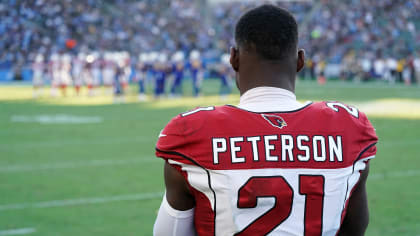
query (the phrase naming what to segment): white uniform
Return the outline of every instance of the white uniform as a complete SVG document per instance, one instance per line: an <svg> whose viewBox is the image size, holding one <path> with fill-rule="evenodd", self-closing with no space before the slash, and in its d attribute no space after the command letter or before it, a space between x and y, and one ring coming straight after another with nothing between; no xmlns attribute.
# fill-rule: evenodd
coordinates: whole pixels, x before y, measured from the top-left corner
<svg viewBox="0 0 420 236"><path fill-rule="evenodd" d="M32 64L33 73L33 84L35 87L39 87L43 85L44 83L44 74L45 66L43 62L44 61L37 61Z"/></svg>

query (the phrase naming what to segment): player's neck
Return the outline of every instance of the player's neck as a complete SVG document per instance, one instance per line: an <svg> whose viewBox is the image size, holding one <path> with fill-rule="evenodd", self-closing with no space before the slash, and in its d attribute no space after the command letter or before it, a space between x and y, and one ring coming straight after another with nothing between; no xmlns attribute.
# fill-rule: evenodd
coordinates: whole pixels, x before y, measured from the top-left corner
<svg viewBox="0 0 420 236"><path fill-rule="evenodd" d="M247 91L254 88L259 87L275 87L285 89L290 91L294 93L295 87L295 80L296 74L289 70L289 71L278 68L268 67L262 66L262 67L244 70L244 73L240 73L240 81L239 88L241 96Z"/></svg>

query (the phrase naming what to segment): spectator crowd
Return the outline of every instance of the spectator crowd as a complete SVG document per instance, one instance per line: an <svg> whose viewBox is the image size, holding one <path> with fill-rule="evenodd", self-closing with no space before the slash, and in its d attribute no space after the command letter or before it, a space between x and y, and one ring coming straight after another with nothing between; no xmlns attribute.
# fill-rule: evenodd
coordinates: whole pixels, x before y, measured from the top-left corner
<svg viewBox="0 0 420 236"><path fill-rule="evenodd" d="M234 43L233 38L234 24L241 14L262 1L226 1L213 5L211 1L167 0L105 0L5 0L0 2L0 68L9 68L17 71L21 68L39 66L41 62L49 65L60 56L70 70L77 65L77 60L84 61L83 65L96 65L92 62L86 62L88 55L98 61L98 67L102 68L107 57L124 54L125 59L133 68L141 62L140 58L150 58L151 54L162 55L167 58L183 53L186 66L190 61L189 55L194 51L198 52L202 65L222 64L221 59ZM310 78L337 77L348 80L360 80L381 79L393 82L404 82L411 85L420 81L420 0L346 0L338 1L316 0L310 1L278 2L277 4L289 10L295 15L300 27L300 47L304 48L307 54L307 66L301 77ZM122 60L120 56L112 60ZM157 56L154 61L159 61Z"/></svg>

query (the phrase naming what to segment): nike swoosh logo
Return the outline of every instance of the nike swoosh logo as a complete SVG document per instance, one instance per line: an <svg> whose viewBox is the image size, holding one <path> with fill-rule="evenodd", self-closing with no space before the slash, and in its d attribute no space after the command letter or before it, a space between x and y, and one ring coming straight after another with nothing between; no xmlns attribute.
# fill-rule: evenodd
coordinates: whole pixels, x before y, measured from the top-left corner
<svg viewBox="0 0 420 236"><path fill-rule="evenodd" d="M160 133L159 136L159 138L162 137L168 136L167 135Z"/></svg>

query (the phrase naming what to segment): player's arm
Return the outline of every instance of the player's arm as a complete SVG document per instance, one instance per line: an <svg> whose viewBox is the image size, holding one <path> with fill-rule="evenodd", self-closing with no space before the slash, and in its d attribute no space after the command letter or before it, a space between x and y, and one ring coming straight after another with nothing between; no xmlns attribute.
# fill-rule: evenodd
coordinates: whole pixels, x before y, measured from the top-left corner
<svg viewBox="0 0 420 236"><path fill-rule="evenodd" d="M194 216L194 210L195 202L193 197L184 178L181 173L165 161L164 172L164 176L166 188L166 193L160 208L158 214L153 231L154 236L165 236L169 235L190 236L196 235L193 222Z"/></svg>
<svg viewBox="0 0 420 236"><path fill-rule="evenodd" d="M368 176L369 168L369 163L367 163L365 170L361 174L359 182L351 196L347 208L347 212L339 232L338 236L345 236L349 235L354 236L364 235L368 225L369 221L369 215L367 198L366 185L366 181Z"/></svg>
<svg viewBox="0 0 420 236"><path fill-rule="evenodd" d="M170 205L175 209L182 211L188 210L193 208L195 204L194 199L186 182L184 178L179 171L166 162L165 161L164 172L164 176L166 188L166 197Z"/></svg>

